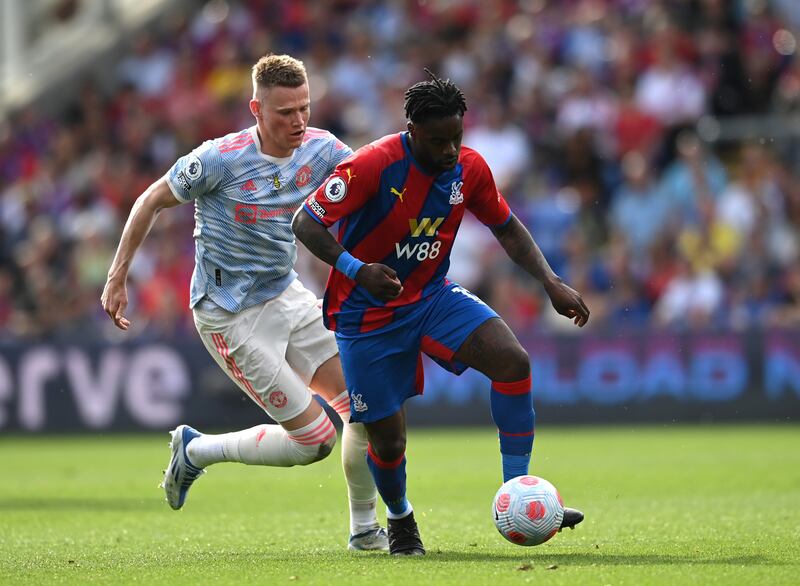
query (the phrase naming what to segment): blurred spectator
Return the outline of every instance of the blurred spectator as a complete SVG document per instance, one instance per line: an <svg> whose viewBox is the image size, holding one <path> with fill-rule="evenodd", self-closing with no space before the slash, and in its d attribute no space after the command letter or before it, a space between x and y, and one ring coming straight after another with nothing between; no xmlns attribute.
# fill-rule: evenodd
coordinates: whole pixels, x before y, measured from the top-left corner
<svg viewBox="0 0 800 586"><path fill-rule="evenodd" d="M532 166L531 154L526 136L519 127L511 122L507 108L502 105L497 98L485 105L481 122L466 132L462 143L482 153L494 176L496 185L502 194L517 186L523 171Z"/></svg>
<svg viewBox="0 0 800 586"><path fill-rule="evenodd" d="M738 282L731 291L730 324L734 329L741 330L759 326L765 324L781 325L773 322L779 314L779 296L767 272L762 271L749 279Z"/></svg>
<svg viewBox="0 0 800 586"><path fill-rule="evenodd" d="M657 187L653 179L645 157L639 151L631 151L621 160L624 180L614 195L610 211L610 226L626 239L634 255L645 255L654 241L661 237L668 219L668 206L662 192Z"/></svg>
<svg viewBox="0 0 800 586"><path fill-rule="evenodd" d="M712 320L721 308L724 298L724 291L723 284L713 271L707 269L700 271L695 270L687 259L681 257L678 261L678 272L669 282L654 309L654 317L657 325L699 329L705 328L713 325Z"/></svg>
<svg viewBox="0 0 800 586"><path fill-rule="evenodd" d="M557 127L564 136L569 136L579 129L589 129L593 131L595 136L604 137L608 136L616 121L616 105L614 97L608 90L598 87L590 71L585 69L580 69L575 72L573 88L561 99L556 121Z"/></svg>
<svg viewBox="0 0 800 586"><path fill-rule="evenodd" d="M678 249L688 261L696 272L712 271L721 276L727 276L732 275L736 268L736 261L741 250L743 242L741 236L731 225L719 220L715 212L716 206L712 199L702 199L698 204L699 217L697 222L689 223L684 226L678 236Z"/></svg>
<svg viewBox="0 0 800 586"><path fill-rule="evenodd" d="M699 221L701 200L708 199L714 201L720 197L727 184L726 172L721 164L713 154L709 153L696 134L689 131L679 133L676 142L678 157L664 172L660 185L661 194L668 206L667 213L676 217L680 223L694 223Z"/></svg>
<svg viewBox="0 0 800 586"><path fill-rule="evenodd" d="M584 68L596 73L600 73L605 65L606 57L608 53L606 33L602 26L602 20L606 13L605 7L600 0L580 0L570 12L574 15L566 28L562 48L564 63L580 70Z"/></svg>
<svg viewBox="0 0 800 586"><path fill-rule="evenodd" d="M168 88L173 74L175 60L171 50L165 45L157 45L152 37L146 33L141 33L134 41L131 55L127 57L120 63L118 71L121 80L134 86L139 93L146 97L155 97L163 95Z"/></svg>
<svg viewBox="0 0 800 586"><path fill-rule="evenodd" d="M540 0L521 2L272 2L265 0L208 1L191 13L176 5L175 14L131 38L129 54L112 69L112 77L78 82L75 90L50 92L46 110L31 103L0 121L0 326L3 336L43 336L87 330L107 331L97 300L118 233L136 197L177 158L207 138L251 124L247 67L265 51L290 52L305 60L314 88L311 125L329 128L354 147L404 127L403 89L425 77L424 66L458 83L468 99L464 143L483 152L513 210L531 230L556 271L578 288L592 308L591 327L800 326L800 141L793 135L740 143L705 144L694 127L727 126L727 116L800 113L800 60L797 49L797 1ZM192 210L187 205L156 224L153 237L134 263L129 290L132 322L148 325L148 335L171 335L191 329L184 307L193 260ZM539 289L507 262L489 231L467 215L453 255L451 277L476 290L514 327L548 331L560 326ZM298 264L305 280L322 290L329 269L313 262ZM58 3L68 24L77 3Z"/></svg>
<svg viewBox="0 0 800 586"><path fill-rule="evenodd" d="M653 41L653 62L642 74L637 83L636 92L636 102L642 111L653 115L665 126L673 126L695 121L705 112L706 92L698 76L683 60L676 50L676 42L670 32L665 32Z"/></svg>
<svg viewBox="0 0 800 586"><path fill-rule="evenodd" d="M608 203L605 174L605 165L598 152L593 134L587 127L577 131L564 141L563 148L559 155L558 170L565 189L577 203L577 220L581 230L593 248L599 246L606 240L606 229L605 216Z"/></svg>
<svg viewBox="0 0 800 586"><path fill-rule="evenodd" d="M768 325L775 327L791 328L800 326L800 261L790 266L784 275L781 284L781 290L780 299L775 310L771 313Z"/></svg>
<svg viewBox="0 0 800 586"><path fill-rule="evenodd" d="M635 102L632 88L624 87L619 96L619 102L613 127L613 136L615 141L616 155L621 158L631 151L639 151L648 158L654 155L662 137L662 126L658 119L653 115L642 110Z"/></svg>
<svg viewBox="0 0 800 586"><path fill-rule="evenodd" d="M222 103L232 100L239 103L243 97L252 91L252 86L250 80L250 67L241 62L241 56L233 39L224 36L214 44L211 56L210 70L206 78L205 88L211 99L217 102Z"/></svg>

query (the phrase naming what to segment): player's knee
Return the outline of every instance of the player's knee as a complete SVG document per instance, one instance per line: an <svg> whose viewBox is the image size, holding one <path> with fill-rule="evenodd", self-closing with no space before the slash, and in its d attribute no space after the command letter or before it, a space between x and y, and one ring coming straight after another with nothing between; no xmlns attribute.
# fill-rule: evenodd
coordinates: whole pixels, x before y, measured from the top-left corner
<svg viewBox="0 0 800 586"><path fill-rule="evenodd" d="M372 438L371 443L372 449L378 457L385 462L392 462L402 457L405 452L406 446L406 441L405 437L389 437L385 438Z"/></svg>
<svg viewBox="0 0 800 586"><path fill-rule="evenodd" d="M337 438L335 432L319 442L306 445L297 443L295 449L295 464L300 465L308 465L326 458L332 451L336 443Z"/></svg>
<svg viewBox="0 0 800 586"><path fill-rule="evenodd" d="M498 367L500 371L498 379L506 381L511 381L522 380L526 378L530 375L530 361L529 356L525 349L519 344L515 344L502 352L503 358L502 364Z"/></svg>
<svg viewBox="0 0 800 586"><path fill-rule="evenodd" d="M336 433L333 433L326 439L318 444L317 448L317 452L312 462L320 461L326 458L332 451L336 443L337 439Z"/></svg>

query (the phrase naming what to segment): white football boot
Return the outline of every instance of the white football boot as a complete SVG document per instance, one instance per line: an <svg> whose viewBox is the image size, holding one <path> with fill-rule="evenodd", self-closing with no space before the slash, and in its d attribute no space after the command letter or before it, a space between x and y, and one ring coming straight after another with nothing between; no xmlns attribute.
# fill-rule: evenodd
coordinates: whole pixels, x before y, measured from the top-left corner
<svg viewBox="0 0 800 586"><path fill-rule="evenodd" d="M170 443L171 451L171 457L161 486L165 492L167 501L172 509L177 510L181 508L185 502L188 491L192 484L200 475L204 473L204 469L196 467L189 462L186 452L186 445L195 438L201 436L199 432L187 425L181 425L171 432L172 439Z"/></svg>
<svg viewBox="0 0 800 586"><path fill-rule="evenodd" d="M352 551L387 551L389 548L388 536L386 531L383 527L378 527L350 536L348 544L348 549Z"/></svg>

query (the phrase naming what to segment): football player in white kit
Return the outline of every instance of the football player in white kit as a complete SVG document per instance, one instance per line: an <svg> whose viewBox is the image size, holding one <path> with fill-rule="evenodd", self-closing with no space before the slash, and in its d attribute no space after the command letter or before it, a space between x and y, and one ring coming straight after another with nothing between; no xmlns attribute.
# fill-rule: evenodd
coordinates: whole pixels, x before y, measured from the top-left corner
<svg viewBox="0 0 800 586"><path fill-rule="evenodd" d="M377 491L366 461L367 436L361 424L349 424L349 400L333 334L323 326L320 305L315 295L303 287L293 269L297 254L291 223L293 213L352 150L327 131L308 127L310 104L307 76L303 63L287 55L267 55L253 66L253 97L249 104L257 125L205 143L180 159L136 200L126 224L101 299L103 307L119 329L128 330L126 280L132 260L161 210L194 200L195 210L195 266L192 278L190 303L197 329L207 350L233 381L280 425L266 425L219 435L203 434L184 424L172 431L171 456L163 484L170 507L180 509L194 480L212 463L229 462L271 466L305 465L323 459L331 452L336 440L335 427L309 389L321 396L343 419L342 459L350 501L350 549L388 549L386 534L376 518Z"/></svg>

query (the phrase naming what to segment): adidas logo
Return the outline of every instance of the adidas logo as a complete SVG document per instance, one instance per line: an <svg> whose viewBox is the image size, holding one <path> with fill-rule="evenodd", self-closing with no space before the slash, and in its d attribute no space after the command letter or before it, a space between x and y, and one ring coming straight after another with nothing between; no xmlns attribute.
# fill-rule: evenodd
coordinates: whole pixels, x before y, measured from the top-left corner
<svg viewBox="0 0 800 586"><path fill-rule="evenodd" d="M251 179L242 185L241 190L244 191L256 191L257 189L256 185L253 179Z"/></svg>

